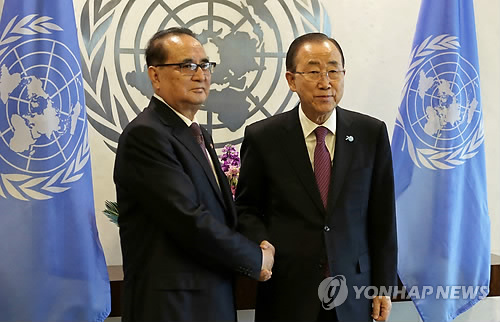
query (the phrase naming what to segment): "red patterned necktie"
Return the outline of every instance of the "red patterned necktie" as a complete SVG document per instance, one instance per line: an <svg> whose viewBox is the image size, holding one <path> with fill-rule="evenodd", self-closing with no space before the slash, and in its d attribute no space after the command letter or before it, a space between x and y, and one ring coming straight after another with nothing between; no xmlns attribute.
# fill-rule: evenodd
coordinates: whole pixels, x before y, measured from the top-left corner
<svg viewBox="0 0 500 322"><path fill-rule="evenodd" d="M211 161L207 153L207 151L205 145L204 139L202 134L201 129L198 123L193 122L190 127L191 130L193 135L200 146L206 158L209 163L209 165Z"/></svg>
<svg viewBox="0 0 500 322"><path fill-rule="evenodd" d="M326 136L329 131L326 127L320 126L315 129L316 141L316 146L314 152L314 171L316 180L325 209L326 209L327 205L331 171L331 159L330 154L326 146L325 141Z"/></svg>

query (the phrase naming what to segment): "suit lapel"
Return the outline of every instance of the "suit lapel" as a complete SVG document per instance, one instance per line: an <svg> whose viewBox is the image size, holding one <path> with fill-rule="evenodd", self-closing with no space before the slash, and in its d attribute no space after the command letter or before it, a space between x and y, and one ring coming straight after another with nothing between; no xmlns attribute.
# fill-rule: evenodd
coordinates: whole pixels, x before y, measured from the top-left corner
<svg viewBox="0 0 500 322"><path fill-rule="evenodd" d="M347 136L351 136L351 121L345 111L339 107L336 108L337 118L334 157L329 192L327 208L328 210L333 209L341 190L350 166L352 157L354 140L353 142L346 140Z"/></svg>
<svg viewBox="0 0 500 322"><path fill-rule="evenodd" d="M167 106L164 103L153 97L151 102L155 101L154 109L160 116L164 123L173 128L172 133L186 148L190 152L200 165L204 171L214 191L222 205L225 205L218 185L211 167L202 150L196 141L191 131L184 121L183 121Z"/></svg>
<svg viewBox="0 0 500 322"><path fill-rule="evenodd" d="M218 197L222 204L224 204L219 187L216 181L214 174L210 165L201 148L196 141L192 134L190 129L186 126L185 128L177 128L173 131L173 135L189 150L198 162L204 171L215 193Z"/></svg>
<svg viewBox="0 0 500 322"><path fill-rule="evenodd" d="M320 212L325 213L325 210L323 205L310 160L298 114L298 107L296 107L286 116L290 119L283 123L284 134L283 147L296 173L303 185L305 190Z"/></svg>
<svg viewBox="0 0 500 322"><path fill-rule="evenodd" d="M234 206L232 194L229 185L227 178L220 165L219 166L220 162L215 150L214 149L212 140L210 136L206 130L202 126L202 132L204 136L206 148L209 153L211 159L215 166L214 167L216 173L220 188L219 193L223 200L226 210L226 224L231 227L235 228L236 222L236 211Z"/></svg>

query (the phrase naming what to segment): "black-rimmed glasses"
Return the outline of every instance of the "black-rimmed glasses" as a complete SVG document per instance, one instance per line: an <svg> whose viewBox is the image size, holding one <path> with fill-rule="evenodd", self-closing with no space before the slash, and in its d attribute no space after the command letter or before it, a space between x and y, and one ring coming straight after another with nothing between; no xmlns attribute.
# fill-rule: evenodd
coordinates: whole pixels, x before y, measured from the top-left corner
<svg viewBox="0 0 500 322"><path fill-rule="evenodd" d="M199 67L205 74L209 74L213 73L216 63L214 62L204 62L199 64L193 63L178 63L160 64L153 65L156 67L177 66L180 68L180 72L184 75L189 76L193 76L196 72L198 68Z"/></svg>

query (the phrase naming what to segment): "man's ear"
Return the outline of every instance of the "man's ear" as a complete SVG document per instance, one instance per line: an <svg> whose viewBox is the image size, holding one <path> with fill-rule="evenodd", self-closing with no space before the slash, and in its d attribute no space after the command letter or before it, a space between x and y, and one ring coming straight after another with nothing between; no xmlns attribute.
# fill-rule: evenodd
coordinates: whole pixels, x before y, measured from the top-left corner
<svg viewBox="0 0 500 322"><path fill-rule="evenodd" d="M285 74L286 79L288 83L289 87L291 91L296 92L295 78L295 74L294 74L291 72L287 71Z"/></svg>
<svg viewBox="0 0 500 322"><path fill-rule="evenodd" d="M151 81L153 89L156 91L160 87L159 82L159 75L157 67L151 66L149 66L148 69L148 75Z"/></svg>

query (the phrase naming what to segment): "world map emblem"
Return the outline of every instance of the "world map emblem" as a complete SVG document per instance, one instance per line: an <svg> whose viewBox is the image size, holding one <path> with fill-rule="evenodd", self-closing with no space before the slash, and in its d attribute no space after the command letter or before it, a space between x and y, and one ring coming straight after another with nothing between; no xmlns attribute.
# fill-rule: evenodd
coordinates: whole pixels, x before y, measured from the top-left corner
<svg viewBox="0 0 500 322"><path fill-rule="evenodd" d="M25 17L14 17L7 26L0 42L8 45L1 49L0 64L0 142L1 175L0 196L4 198L12 197L22 200L39 200L50 199L56 194L71 188L71 184L80 179L83 174L83 168L89 160L89 152L86 131L87 123L84 111L84 97L79 60L65 44L50 37L51 33L64 31L61 27L51 22L52 18L45 16L29 15Z"/></svg>
<svg viewBox="0 0 500 322"><path fill-rule="evenodd" d="M111 1L103 7L99 1L88 0L84 5L80 18L83 43L82 56L89 122L102 136L106 145L115 152L119 135L125 126L147 105L153 92L147 73L144 52L148 39L156 32L175 26L187 27L194 31L203 45L210 59L218 63L213 75L210 96L196 117L213 136L217 148L222 148L225 144L241 144L245 126L259 120L282 112L293 107L297 102L289 90L284 76L286 51L293 39L305 32L319 31L329 35L331 31L330 19L323 4L317 0L308 1L248 0L238 2L222 0L162 1Z"/></svg>
<svg viewBox="0 0 500 322"><path fill-rule="evenodd" d="M480 107L479 82L479 75L473 64L460 55L458 38L450 35L439 35L434 37L430 37L414 49L410 66L405 85L402 106L397 115L396 125L404 130L409 155L416 166L434 170L441 169L452 169L464 163L478 153L477 148L484 142L484 132L482 111Z"/></svg>

